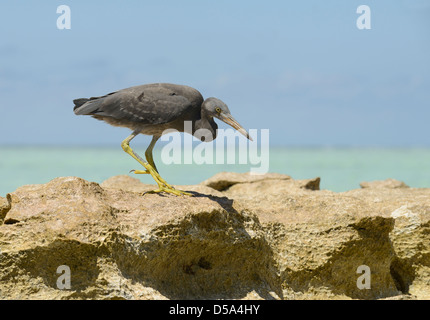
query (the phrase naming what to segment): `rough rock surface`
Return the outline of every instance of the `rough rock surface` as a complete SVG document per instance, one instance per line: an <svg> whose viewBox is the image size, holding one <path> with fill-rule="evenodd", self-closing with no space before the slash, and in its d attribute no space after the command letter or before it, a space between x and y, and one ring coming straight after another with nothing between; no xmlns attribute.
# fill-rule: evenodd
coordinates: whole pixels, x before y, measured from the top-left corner
<svg viewBox="0 0 430 320"><path fill-rule="evenodd" d="M295 180L286 175L274 174L255 176L248 174L221 173L198 185L178 187L193 193L191 197L141 193L155 188L129 176L115 176L99 184L74 177L57 178L45 184L24 186L0 199L0 299L299 299L430 299L430 189L414 189L394 180L375 183L362 183L362 189L339 193L319 189L320 179ZM359 289L357 284L364 275L356 270L365 266L370 270L370 289ZM60 266L67 266L70 271L70 288L64 287L66 274Z"/></svg>
<svg viewBox="0 0 430 320"><path fill-rule="evenodd" d="M398 188L407 188L410 186L407 186L404 182L393 179L388 179L381 181L363 182L359 185L363 188L378 188L376 189L383 188L393 189Z"/></svg>

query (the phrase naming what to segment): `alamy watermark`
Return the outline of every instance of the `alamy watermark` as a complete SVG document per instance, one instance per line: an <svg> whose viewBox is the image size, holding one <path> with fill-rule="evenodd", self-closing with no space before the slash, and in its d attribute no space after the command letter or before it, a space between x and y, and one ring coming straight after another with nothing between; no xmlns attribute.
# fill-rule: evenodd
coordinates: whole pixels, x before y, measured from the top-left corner
<svg viewBox="0 0 430 320"><path fill-rule="evenodd" d="M251 165L250 170L250 174L266 174L269 170L269 129L250 129L248 134L252 137L252 141L247 139L239 132L230 128L225 129L218 129L216 139L209 130L203 129L196 130L193 135L185 134L182 136L178 134L178 131L171 129L166 130L160 139L169 142L161 149L161 160L165 165L178 164L230 164ZM184 132L192 132L192 121L184 121ZM209 141L194 145L192 141Z"/></svg>
<svg viewBox="0 0 430 320"><path fill-rule="evenodd" d="M67 289L71 289L71 270L69 266L65 265L61 265L56 269L57 274L61 274L57 279L57 280L56 284L58 289L62 290Z"/></svg>
<svg viewBox="0 0 430 320"><path fill-rule="evenodd" d="M356 23L357 28L360 30L368 29L369 31L371 28L371 11L369 6L365 5L359 5L361 6L357 7L356 13L361 15L357 18Z"/></svg>
<svg viewBox="0 0 430 320"><path fill-rule="evenodd" d="M357 269L357 274L361 274L362 275L358 277L356 284L357 284L357 288L361 290L366 289L371 289L371 273L370 268L366 265L360 265Z"/></svg>
<svg viewBox="0 0 430 320"><path fill-rule="evenodd" d="M57 24L56 22L57 28L57 29L61 30L66 29L71 29L71 10L69 6L65 5L61 5L57 7L57 14L61 14L60 15L57 19Z"/></svg>
<svg viewBox="0 0 430 320"><path fill-rule="evenodd" d="M356 25L358 29L363 30L371 30L371 11L369 5L361 5L356 8L356 13L361 15L356 19ZM58 5L56 13L61 15L57 19L57 29L62 30L67 29L71 29L71 11L70 6L66 5Z"/></svg>

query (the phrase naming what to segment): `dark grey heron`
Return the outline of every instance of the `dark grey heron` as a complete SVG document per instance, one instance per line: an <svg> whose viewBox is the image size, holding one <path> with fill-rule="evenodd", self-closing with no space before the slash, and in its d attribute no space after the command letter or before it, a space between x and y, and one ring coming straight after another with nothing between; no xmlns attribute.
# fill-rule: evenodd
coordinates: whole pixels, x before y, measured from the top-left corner
<svg viewBox="0 0 430 320"><path fill-rule="evenodd" d="M74 100L74 114L79 115L90 115L98 120L102 120L114 126L127 127L134 131L121 144L124 151L130 155L143 166L146 170L131 170L136 174L151 174L158 185L158 189L151 191L151 193L165 192L177 195L191 195L191 194L174 188L160 176L154 162L152 152L155 144L162 134L168 133L167 129L174 129L180 132L185 132L195 135L196 131L200 129L209 130L210 135L204 135L206 143L216 138L218 127L213 118L217 118L233 127L246 137L252 141L247 131L232 117L226 104L217 98L208 98L204 100L200 92L188 86L164 83L156 83L136 86L110 93L101 97L82 98ZM133 151L129 144L131 140L141 133L147 135L152 135L152 140L145 153L146 161ZM190 131L185 124L188 121L192 123Z"/></svg>

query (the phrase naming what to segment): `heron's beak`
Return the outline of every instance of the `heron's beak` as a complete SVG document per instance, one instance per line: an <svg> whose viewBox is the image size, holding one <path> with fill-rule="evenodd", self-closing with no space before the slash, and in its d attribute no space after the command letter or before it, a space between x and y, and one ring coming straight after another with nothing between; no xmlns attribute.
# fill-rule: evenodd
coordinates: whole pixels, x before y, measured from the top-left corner
<svg viewBox="0 0 430 320"><path fill-rule="evenodd" d="M243 135L251 141L253 141L253 140L245 129L229 114L225 114L221 113L219 116L219 119L224 122L231 126L237 130Z"/></svg>

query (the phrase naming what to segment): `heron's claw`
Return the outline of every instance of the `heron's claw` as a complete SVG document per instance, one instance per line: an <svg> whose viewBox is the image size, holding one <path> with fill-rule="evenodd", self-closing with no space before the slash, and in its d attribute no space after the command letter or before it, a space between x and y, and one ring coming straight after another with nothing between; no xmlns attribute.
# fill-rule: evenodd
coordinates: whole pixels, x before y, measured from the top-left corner
<svg viewBox="0 0 430 320"><path fill-rule="evenodd" d="M192 196L192 194L181 190L176 189L165 181L165 180L161 178L161 177L158 173L154 175L152 175L154 179L157 183L158 185L158 189L146 192L143 194L150 193L159 193L164 192L173 194L177 196L183 195Z"/></svg>
<svg viewBox="0 0 430 320"><path fill-rule="evenodd" d="M147 170L136 170L134 169L132 170L128 173L141 174L149 174L151 173Z"/></svg>
<svg viewBox="0 0 430 320"><path fill-rule="evenodd" d="M172 187L167 187L159 185L159 188L155 190L144 192L143 195L148 194L159 193L164 192L173 194L177 196L185 195L188 196L193 196L193 194L180 190L176 189Z"/></svg>

